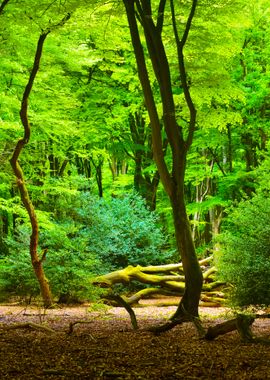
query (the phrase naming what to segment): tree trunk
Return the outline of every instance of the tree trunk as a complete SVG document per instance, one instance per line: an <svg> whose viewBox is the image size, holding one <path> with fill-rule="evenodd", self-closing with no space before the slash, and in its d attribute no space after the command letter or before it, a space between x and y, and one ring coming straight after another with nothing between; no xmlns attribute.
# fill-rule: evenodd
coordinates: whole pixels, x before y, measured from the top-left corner
<svg viewBox="0 0 270 380"><path fill-rule="evenodd" d="M40 286L41 293L45 307L51 306L52 302L52 297L48 281L45 276L42 265L45 258L45 252L40 259L37 252L38 246L38 223L34 207L32 203L25 183L22 169L18 161L20 153L29 140L31 132L28 116L28 101L36 75L39 69L39 65L42 53L43 45L49 32L48 31L41 34L38 41L34 63L28 82L25 88L21 105L20 115L22 123L24 127L24 137L18 141L15 148L10 162L17 180L17 184L19 189L22 201L28 213L30 219L32 230L30 241L30 254L33 267L35 274Z"/></svg>
<svg viewBox="0 0 270 380"><path fill-rule="evenodd" d="M170 1L171 11L170 15L177 52L181 85L190 116L187 137L184 139L182 128L177 122L169 64L162 38L162 32L165 15L165 0L160 0L155 21L153 17L153 12L151 1L136 0L123 0L126 10L134 50L137 63L138 73L142 87L151 125L153 153L157 166L162 184L170 199L173 211L173 215L177 245L182 259L186 280L186 287L184 295L177 311L173 318L190 317L198 317L198 306L202 284L202 276L196 255L185 207L184 186L184 181L187 152L192 143L196 122L196 110L190 94L185 67L183 50L187 40L197 5L197 0L193 0L189 15L183 32L182 39L179 38L173 0ZM142 44L138 27L137 20L141 23L149 55L158 85L162 104L162 125L159 117L146 63L145 54ZM165 134L172 153L172 167L170 168L165 159L163 139L161 131L163 124Z"/></svg>
<svg viewBox="0 0 270 380"><path fill-rule="evenodd" d="M181 85L190 116L187 136L184 140L182 129L177 123L169 64L162 38L162 30L164 22L166 0L159 1L157 21L153 21L152 14L151 1L141 0L123 0L126 9L133 46L137 63L139 77L143 90L146 105L151 123L153 152L163 186L169 197L172 205L176 241L182 259L186 282L186 287L184 295L178 309L173 318L190 317L198 317L198 307L202 283L202 276L196 255L185 205L184 196L184 181L187 152L192 143L196 122L196 110L191 97L185 68L183 50L186 43L197 4L197 0L193 0L189 16L181 40L178 35L173 0L170 1L171 11L171 17L178 58ZM137 18L142 25L149 55L159 88L163 111L163 122L167 140L172 152L172 165L171 172L165 160L165 153L163 147L163 140L161 132L161 125L153 92L150 81L143 48L137 23Z"/></svg>
<svg viewBox="0 0 270 380"><path fill-rule="evenodd" d="M175 234L177 245L180 252L185 276L185 281L186 285L184 294L177 310L171 319L179 319L187 313L196 317L198 316L198 308L203 281L202 273L198 261L193 240L192 237L190 223L186 211L183 195L181 194L175 195L171 200L174 220Z"/></svg>
<svg viewBox="0 0 270 380"><path fill-rule="evenodd" d="M94 158L91 158L91 161L94 167L96 172L95 175L97 183L99 196L101 199L103 196L103 189L102 172L103 164L104 160L102 156L100 154L97 158L97 162L95 162Z"/></svg>

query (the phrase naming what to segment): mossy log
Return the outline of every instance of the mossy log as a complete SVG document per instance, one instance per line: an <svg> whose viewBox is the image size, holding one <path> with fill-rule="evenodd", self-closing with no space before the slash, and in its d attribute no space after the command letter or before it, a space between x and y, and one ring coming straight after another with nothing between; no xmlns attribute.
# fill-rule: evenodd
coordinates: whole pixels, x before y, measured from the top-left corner
<svg viewBox="0 0 270 380"><path fill-rule="evenodd" d="M130 305L138 303L140 299L152 296L156 294L176 296L180 296L184 294L185 286L185 278L183 274L182 262L176 264L172 264L153 266L129 266L123 269L112 272L95 278L94 284L112 289L115 284L121 283L127 285L131 282L135 281L152 286L139 291L129 297L125 297L125 302ZM203 286L203 292L207 293L202 300L203 303L209 305L221 305L223 301L223 296L220 295L220 287L225 284L218 281L214 281L212 277L216 270L215 266L209 266L212 260L212 256L199 261L203 272L204 283Z"/></svg>

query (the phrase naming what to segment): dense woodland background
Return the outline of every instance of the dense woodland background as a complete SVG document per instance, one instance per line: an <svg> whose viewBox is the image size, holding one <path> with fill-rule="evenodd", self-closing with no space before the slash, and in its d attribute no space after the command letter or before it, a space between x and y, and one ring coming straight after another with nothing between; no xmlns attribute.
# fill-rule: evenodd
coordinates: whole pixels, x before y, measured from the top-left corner
<svg viewBox="0 0 270 380"><path fill-rule="evenodd" d="M29 118L31 125L31 137L19 158L29 193L36 212L39 226L39 255L47 255L43 265L55 298L64 301L71 300L94 299L99 292L89 281L92 277L130 265L154 265L178 262L170 203L161 183L153 157L150 123L139 80L125 12L122 3L111 3L75 1L27 1L4 0L0 6L0 264L0 299L5 300L16 295L27 299L39 295L39 287L32 270L29 249L30 224L28 215L22 203L14 175L9 161L23 132L20 116L21 102L33 63L39 37L45 31L50 30L45 42L39 69L29 99ZM197 119L193 142L188 154L185 181L185 199L197 256L201 259L213 252L219 278L230 283L232 301L241 305L270 303L270 263L269 259L270 203L269 199L270 179L269 137L270 131L270 7L266 0L212 2L200 0L185 49L185 60L188 84L197 112ZM188 130L188 110L179 80L171 27L165 23L163 30L166 52L169 58L177 120L185 135ZM179 29L185 25L192 1L179 1L176 10ZM162 122L161 98L154 74L147 62L158 111ZM164 133L164 150L167 166L172 163L172 154Z"/></svg>

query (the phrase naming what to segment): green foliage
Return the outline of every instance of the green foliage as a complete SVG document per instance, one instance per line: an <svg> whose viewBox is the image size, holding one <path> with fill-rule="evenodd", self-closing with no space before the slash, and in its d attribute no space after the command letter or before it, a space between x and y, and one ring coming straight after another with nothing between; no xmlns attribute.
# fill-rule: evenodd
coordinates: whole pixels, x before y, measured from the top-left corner
<svg viewBox="0 0 270 380"><path fill-rule="evenodd" d="M255 196L250 200L243 201L234 210L226 222L225 232L221 235L222 251L218 260L218 267L221 279L232 284L231 300L236 304L240 306L254 304L270 304L270 246L269 242L270 230L270 199L261 194Z"/></svg>
<svg viewBox="0 0 270 380"><path fill-rule="evenodd" d="M136 194L131 193L119 198L113 198L109 201L102 199L98 200L86 194L84 196L84 206L78 211L81 219L81 223L85 226L80 232L80 236L87 240L87 250L94 253L102 262L102 266L101 270L104 272L111 270L122 268L128 265L146 265L163 263L169 260L171 254L164 250L166 239L160 228L157 225L158 221L157 216L146 208L144 200Z"/></svg>
<svg viewBox="0 0 270 380"><path fill-rule="evenodd" d="M98 272L99 262L93 255L85 255L84 250L85 246L82 240L72 236L74 232L74 228L71 224L61 225L50 220L45 224L45 217L43 217L40 234L40 246L44 247L48 250L44 264L44 268L47 276L50 282L52 291L55 297L61 301L69 302L84 299L92 300L97 296L98 291L91 283L91 277ZM1 293L9 297L13 295L24 297L35 296L39 294L39 287L33 272L28 248L30 231L29 226L25 224L18 227L16 240L10 238L6 240L9 250L9 254L0 258L0 285Z"/></svg>
<svg viewBox="0 0 270 380"><path fill-rule="evenodd" d="M49 280L54 296L63 301L95 298L99 292L91 283L91 278L95 275L123 267L129 264L134 265L138 264L145 265L163 263L169 259L170 255L163 250L166 240L159 226L157 216L146 209L144 200L136 194L130 194L120 198L113 198L109 201L92 196L88 193L79 193L74 190L69 193L65 203L61 204L61 197L57 204L58 210L57 215L53 216L52 212L37 211L39 221L40 233L39 245L43 252L46 248L47 252L44 269ZM17 220L16 236L5 239L9 254L0 254L0 288L2 294L23 296L36 296L40 291L33 272L28 249L30 232L30 227L26 217L22 217ZM52 195L57 187L56 180L50 198L54 207Z"/></svg>
<svg viewBox="0 0 270 380"><path fill-rule="evenodd" d="M56 297L72 292L71 296L82 296L88 292L85 286L91 273L104 272L130 264L156 264L165 262L172 257L164 248L164 243L171 248L175 245L170 204L161 186L157 192L157 209L161 216L160 220L148 212L139 198L131 194L133 186L143 195L143 186L151 181L156 170L152 158L149 119L146 113L123 5L114 3L99 4L93 12L96 1L43 1L38 5L33 1L9 2L1 16L0 33L0 153L0 284L13 294L36 294L37 289L28 255L29 231L26 212L20 202L9 160L16 142L24 134L19 115L20 103L33 61L38 37L41 31L49 27L54 29L46 41L38 75L29 102L29 118L31 126L31 139L19 158L31 198L38 214L40 230L40 251L47 246L48 252L45 268ZM244 2L240 0L216 1L202 0L197 10L185 51L185 60L191 93L197 108L197 127L193 145L188 155L185 182L185 192L188 212L199 252L210 242L203 236L211 236L218 212L260 188L267 195L269 191L269 104L269 40L270 36L268 0ZM163 36L171 65L172 83L178 121L185 134L187 129L188 111L179 81L176 52L170 23L165 22ZM191 3L181 0L175 6L180 37L183 32ZM99 200L85 192L97 193L97 167L100 162L104 200ZM142 179L147 181L135 187L135 160L141 160ZM160 96L153 75L150 71L150 79L153 84L158 111L162 115ZM67 13L71 13L71 19L61 28L53 28ZM157 223L171 235L167 243ZM167 148L166 163L172 162L171 152ZM167 18L170 4L164 11Z"/></svg>

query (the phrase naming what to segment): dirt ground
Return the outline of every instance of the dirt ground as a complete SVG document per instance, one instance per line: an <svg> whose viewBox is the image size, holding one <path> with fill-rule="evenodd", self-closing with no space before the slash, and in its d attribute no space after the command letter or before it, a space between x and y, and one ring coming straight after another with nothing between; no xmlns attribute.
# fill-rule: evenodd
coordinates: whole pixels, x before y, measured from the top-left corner
<svg viewBox="0 0 270 380"><path fill-rule="evenodd" d="M0 305L0 379L56 379L120 379L149 380L229 379L233 380L258 379L270 379L270 346L262 344L243 344L237 332L233 332L219 337L214 341L199 340L192 323L186 323L158 336L146 331L147 327L162 323L173 313L176 307L157 307L151 306L134 309L138 320L139 330L133 330L127 312L123 309L117 308L95 311L87 306L47 310L46 314L36 308L25 308L21 306ZM205 326L213 325L229 317L228 311L223 308L201 308L200 312ZM262 318L255 321L253 331L256 335L270 337L270 320ZM38 330L32 328L8 329L15 323L28 323L30 322L48 327L54 331ZM75 325L72 334L68 334L70 322L83 321L89 322Z"/></svg>

